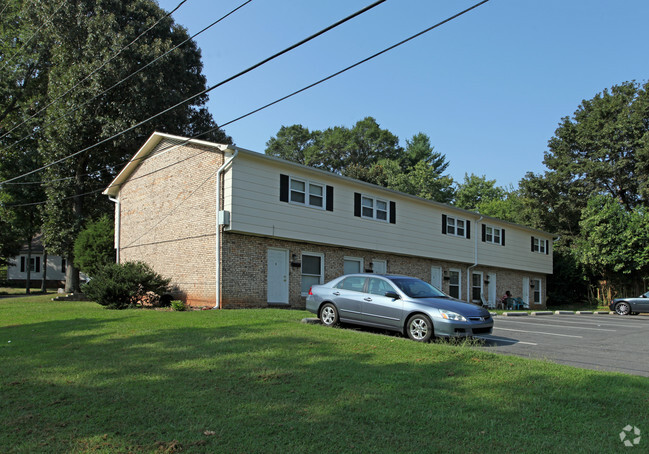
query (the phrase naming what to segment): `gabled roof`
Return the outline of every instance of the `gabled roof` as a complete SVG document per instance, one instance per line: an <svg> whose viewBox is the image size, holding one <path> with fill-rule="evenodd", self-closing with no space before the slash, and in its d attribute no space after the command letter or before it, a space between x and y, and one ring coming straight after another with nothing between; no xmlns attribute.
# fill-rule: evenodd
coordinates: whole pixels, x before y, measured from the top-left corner
<svg viewBox="0 0 649 454"><path fill-rule="evenodd" d="M215 149L215 151L225 151L230 147L227 145L187 138L159 132L154 132L106 189L101 193L110 197L116 197L121 187L141 164L155 149L158 144L164 139L180 142L164 151L169 151L179 146L188 145L198 145Z"/></svg>

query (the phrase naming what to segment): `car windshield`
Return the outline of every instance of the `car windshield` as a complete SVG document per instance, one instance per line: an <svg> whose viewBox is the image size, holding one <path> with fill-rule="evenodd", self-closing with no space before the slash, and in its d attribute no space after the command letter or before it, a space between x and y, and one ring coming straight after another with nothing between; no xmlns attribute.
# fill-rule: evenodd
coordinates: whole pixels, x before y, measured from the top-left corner
<svg viewBox="0 0 649 454"><path fill-rule="evenodd" d="M408 296L414 298L423 298L440 297L444 298L448 296L430 284L421 280L412 278L394 278L390 280L403 292Z"/></svg>

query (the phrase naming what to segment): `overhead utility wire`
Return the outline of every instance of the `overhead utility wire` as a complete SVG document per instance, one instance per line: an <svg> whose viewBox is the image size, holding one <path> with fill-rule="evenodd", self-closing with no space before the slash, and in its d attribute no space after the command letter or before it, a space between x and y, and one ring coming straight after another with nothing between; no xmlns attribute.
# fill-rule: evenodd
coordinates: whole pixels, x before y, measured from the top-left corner
<svg viewBox="0 0 649 454"><path fill-rule="evenodd" d="M156 62L194 38L212 27L249 3L254 0L248 0L198 32L172 48L121 80L82 104L77 106L58 117L44 123L39 127L43 127L70 115L109 91L125 82ZM7 150L29 138L35 136L36 130L30 134L15 142L1 149L0 152Z"/></svg>
<svg viewBox="0 0 649 454"><path fill-rule="evenodd" d="M378 52L347 67L315 82L289 94L263 106L249 112L225 123L220 126L215 127L186 139L179 143L175 143L166 147L161 148L159 152L167 151L172 148L184 145L197 138L214 131L222 127L236 122L251 115L274 105L320 84L381 55L414 39L459 17L488 2L490 0L484 0L430 27ZM168 166L169 167L205 153L205 151L189 158L186 158ZM136 160L146 160L152 156L147 156Z"/></svg>
<svg viewBox="0 0 649 454"><path fill-rule="evenodd" d="M387 0L378 0L372 4L308 37L293 45L230 77L160 112L124 130L72 154L28 172L13 178L2 181L0 185L13 181L43 170L76 156L116 138L178 107L235 79L290 51L308 42L338 26L348 21L386 1Z"/></svg>
<svg viewBox="0 0 649 454"><path fill-rule="evenodd" d="M133 40L105 61L98 67L92 71L72 87L57 97L55 99L19 124L15 126L0 137L1 140L13 131L38 115L67 95L93 75L95 74L124 51L132 45L157 25L164 19L168 17L180 8L187 0L182 0L173 10L160 18L152 25Z"/></svg>
<svg viewBox="0 0 649 454"><path fill-rule="evenodd" d="M43 23L32 35L21 47L17 49L15 53L7 60L3 63L7 65L10 64L13 60L20 52L24 48L28 45L31 41L41 30L46 25L47 25L58 12L66 2L68 0L63 0L56 9Z"/></svg>

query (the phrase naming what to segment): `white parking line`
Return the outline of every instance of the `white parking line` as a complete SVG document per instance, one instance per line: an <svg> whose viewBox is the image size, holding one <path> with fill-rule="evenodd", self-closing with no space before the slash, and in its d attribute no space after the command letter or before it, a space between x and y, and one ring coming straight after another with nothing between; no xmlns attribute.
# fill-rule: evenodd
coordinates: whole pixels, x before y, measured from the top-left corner
<svg viewBox="0 0 649 454"><path fill-rule="evenodd" d="M479 338L485 340L490 340L494 341L512 343L530 345L536 346L539 344L535 343L527 342L514 340L498 337L488 337L476 336L474 337Z"/></svg>
<svg viewBox="0 0 649 454"><path fill-rule="evenodd" d="M505 331L522 332L527 333L540 334L556 336L564 337L579 338L583 338L583 336L574 335L560 334L535 331L519 330L515 329L501 328L496 326L495 325L493 329L503 330Z"/></svg>
<svg viewBox="0 0 649 454"><path fill-rule="evenodd" d="M589 330L616 332L617 330L613 329L599 328L588 327L584 327L569 325L557 325L556 328L569 328ZM552 326L548 324L531 322L519 320L500 320L499 318L498 322L504 321L516 323L516 322L521 323L528 325L547 326Z"/></svg>
<svg viewBox="0 0 649 454"><path fill-rule="evenodd" d="M602 316L602 320L594 318L600 316L594 316L585 320L583 318L587 316L558 316L552 318L552 322L561 323L573 323L597 325L611 326L628 327L641 328L649 326L647 323L637 322L633 320L629 320L628 322L624 322L618 319L618 323L612 322L604 319L605 316ZM558 320L559 317L562 320Z"/></svg>

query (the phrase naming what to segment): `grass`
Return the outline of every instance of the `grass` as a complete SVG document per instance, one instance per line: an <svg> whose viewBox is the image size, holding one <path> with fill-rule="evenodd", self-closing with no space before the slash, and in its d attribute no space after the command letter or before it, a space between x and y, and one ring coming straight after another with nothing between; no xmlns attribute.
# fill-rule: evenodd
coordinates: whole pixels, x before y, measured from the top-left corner
<svg viewBox="0 0 649 454"><path fill-rule="evenodd" d="M236 310L181 312L145 310L110 311L88 302L51 302L49 296L0 299L0 451L14 453L51 452L213 452L236 453L298 452L593 452L625 452L618 434L628 423L644 430L640 448L649 444L649 381L642 377L577 369L550 363L496 355L452 343L419 344L396 336L299 323L307 312L279 310Z"/></svg>

